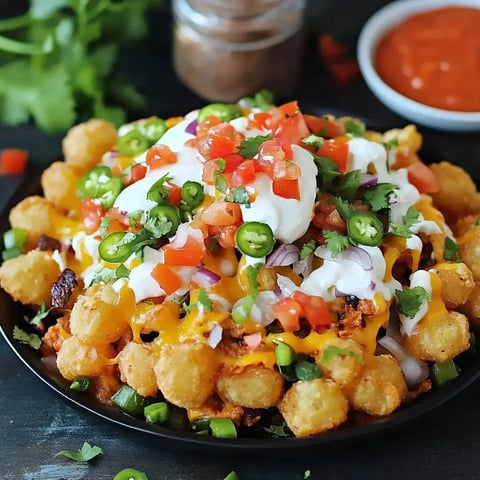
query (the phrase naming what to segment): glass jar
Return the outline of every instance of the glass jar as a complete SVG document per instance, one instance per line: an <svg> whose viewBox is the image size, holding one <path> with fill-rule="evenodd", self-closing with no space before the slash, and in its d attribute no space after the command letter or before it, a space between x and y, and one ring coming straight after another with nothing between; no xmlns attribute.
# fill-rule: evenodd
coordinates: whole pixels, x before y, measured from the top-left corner
<svg viewBox="0 0 480 480"><path fill-rule="evenodd" d="M275 95L276 99L285 97L291 93L295 87L300 74L303 54L303 36L302 31L305 0L173 0L174 30L174 65L178 76L188 87L201 97L213 101L234 102L246 95L251 95L264 88L271 90Z"/></svg>

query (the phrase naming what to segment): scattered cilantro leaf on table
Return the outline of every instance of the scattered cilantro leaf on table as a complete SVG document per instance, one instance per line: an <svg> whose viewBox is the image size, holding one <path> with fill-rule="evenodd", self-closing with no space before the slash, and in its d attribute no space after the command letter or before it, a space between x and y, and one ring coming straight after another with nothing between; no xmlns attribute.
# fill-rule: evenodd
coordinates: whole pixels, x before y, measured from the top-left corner
<svg viewBox="0 0 480 480"><path fill-rule="evenodd" d="M81 448L76 451L63 450L58 452L55 456L64 456L75 461L80 462L87 462L99 455L103 454L103 450L97 446L91 446L88 442L84 442Z"/></svg>

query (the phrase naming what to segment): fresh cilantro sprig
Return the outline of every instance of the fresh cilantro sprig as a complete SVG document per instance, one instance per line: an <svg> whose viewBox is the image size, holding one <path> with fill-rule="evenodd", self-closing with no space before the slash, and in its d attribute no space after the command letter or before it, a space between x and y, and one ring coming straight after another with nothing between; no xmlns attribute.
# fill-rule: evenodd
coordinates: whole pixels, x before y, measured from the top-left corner
<svg viewBox="0 0 480 480"><path fill-rule="evenodd" d="M453 261L460 262L463 260L458 255L460 251L460 246L453 240L450 237L446 236L444 242L444 256L445 260L449 261Z"/></svg>
<svg viewBox="0 0 480 480"><path fill-rule="evenodd" d="M146 105L145 100L133 85L114 75L113 68L123 45L130 45L144 35L148 30L145 17L149 6L158 5L157 0L101 0L57 0L53 1L31 0L27 14L9 19L11 25L17 24L18 28L13 29L1 40L2 61L0 68L0 122L11 125L26 123L32 118L38 127L48 132L59 132L68 130L79 117L103 118L118 124L123 123L126 116L124 107L139 111ZM21 18L28 18L22 23Z"/></svg>
<svg viewBox="0 0 480 480"><path fill-rule="evenodd" d="M334 257L338 255L341 251L350 246L352 246L352 242L348 236L343 235L337 231L333 230L323 230L322 234L325 239L327 248L328 248Z"/></svg>
<svg viewBox="0 0 480 480"><path fill-rule="evenodd" d="M88 442L84 442L81 448L76 451L64 450L59 451L55 456L64 456L72 460L79 462L87 462L91 460L99 455L103 454L103 450L97 446L91 446Z"/></svg>
<svg viewBox="0 0 480 480"><path fill-rule="evenodd" d="M189 305L184 305L183 308L185 312L189 312L194 309L202 309L205 311L212 311L212 305L208 293L205 288L200 287L197 291L197 302Z"/></svg>
<svg viewBox="0 0 480 480"><path fill-rule="evenodd" d="M33 349L38 350L41 346L42 341L40 337L36 334L27 332L15 325L13 329L13 339L21 343L28 345Z"/></svg>
<svg viewBox="0 0 480 480"><path fill-rule="evenodd" d="M264 142L270 139L272 135L268 134L263 136L259 135L260 136L249 137L245 138L241 143L239 147L238 152L242 157L247 158L253 158L258 152L259 146Z"/></svg>
<svg viewBox="0 0 480 480"><path fill-rule="evenodd" d="M304 259L313 253L316 249L317 245L315 241L316 240L311 240L307 242L302 246L302 247L299 254L299 259L302 260Z"/></svg>
<svg viewBox="0 0 480 480"><path fill-rule="evenodd" d="M342 123L348 133L355 137L365 137L366 133L366 128L364 123L357 119L351 118L346 118Z"/></svg>
<svg viewBox="0 0 480 480"><path fill-rule="evenodd" d="M376 212L389 207L390 198L393 193L399 188L397 185L390 183L379 183L374 186L364 190L362 194L362 198L364 203L370 206L371 209Z"/></svg>
<svg viewBox="0 0 480 480"><path fill-rule="evenodd" d="M404 290L396 290L395 292L397 299L397 310L402 314L410 318L414 318L423 303L431 299L431 295L426 290L426 289L420 286L417 286L412 288L408 288Z"/></svg>
<svg viewBox="0 0 480 480"><path fill-rule="evenodd" d="M34 317L29 320L29 323L36 326L44 319L47 317L51 310L52 309L48 309L47 310L45 301L42 301Z"/></svg>
<svg viewBox="0 0 480 480"><path fill-rule="evenodd" d="M410 206L406 213L402 218L402 224L390 223L390 230L394 235L401 236L409 239L412 235L410 228L414 225L420 221L420 213L415 207Z"/></svg>

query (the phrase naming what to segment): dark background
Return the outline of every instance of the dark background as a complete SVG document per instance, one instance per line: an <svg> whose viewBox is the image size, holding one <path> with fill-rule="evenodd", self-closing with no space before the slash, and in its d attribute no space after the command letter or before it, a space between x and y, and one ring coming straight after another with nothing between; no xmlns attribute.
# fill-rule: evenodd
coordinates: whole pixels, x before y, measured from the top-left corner
<svg viewBox="0 0 480 480"><path fill-rule="evenodd" d="M310 449L287 456L282 452L266 454L260 451L241 454L219 450L200 452L188 446L173 446L162 440L115 425L74 407L36 378L15 356L4 341L0 340L0 480L108 480L121 468L132 467L146 472L151 480L176 479L198 479L221 480L232 470L236 470L242 480L302 479L308 468L313 479L403 479L407 478L464 479L480 479L480 383L476 383L445 404L403 426L347 446ZM347 87L338 86L320 61L316 47L316 37L322 33L333 33L339 40L348 44L353 55L358 33L364 22L385 1L311 0L307 17L308 35L305 66L298 89L291 98L298 98L304 112L343 112L363 117L371 128L387 128L406 125L408 121L392 113L380 104L360 80ZM125 51L117 70L127 76L148 96L148 113L165 117L184 113L205 103L178 82L171 66L171 30L169 12L163 9L152 14L150 25L154 26L144 41ZM427 161L449 160L465 167L479 180L480 140L478 134L452 134L421 127L424 138L423 154ZM61 135L44 135L32 125L9 127L0 125L0 148L19 146L28 148L31 154L29 175L61 155ZM85 440L103 448L105 454L88 464L75 463L54 454L63 449L77 450ZM0 207L4 205L21 180L16 177L0 177ZM22 3L1 0L0 15L22 8Z"/></svg>

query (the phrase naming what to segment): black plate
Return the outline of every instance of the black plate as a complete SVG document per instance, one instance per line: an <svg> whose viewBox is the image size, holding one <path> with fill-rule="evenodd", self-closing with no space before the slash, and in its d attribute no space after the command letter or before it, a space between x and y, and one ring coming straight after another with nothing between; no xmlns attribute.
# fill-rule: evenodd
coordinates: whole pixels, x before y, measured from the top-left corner
<svg viewBox="0 0 480 480"><path fill-rule="evenodd" d="M247 452L261 449L264 452L276 452L281 449L284 454L311 447L336 448L381 434L386 433L413 420L437 407L455 396L480 377L480 354L476 354L463 368L460 377L441 388L435 389L422 395L411 403L403 406L392 414L386 417L365 420L365 418L350 422L337 430L308 438L253 438L221 439L149 424L142 420L129 416L118 409L101 405L88 395L69 390L70 382L64 380L56 369L49 368L41 359L40 353L12 339L13 326L22 319L24 310L4 292L0 290L0 330L7 343L20 360L39 378L61 396L78 407L113 423L158 437L168 442L173 447L185 446L210 449L214 447ZM0 217L0 232L9 229L8 216L9 210L24 197L40 192L38 173L33 178L20 186L10 199ZM11 180L3 178L0 182L0 193L3 189L2 184L6 186L19 180L12 178Z"/></svg>

